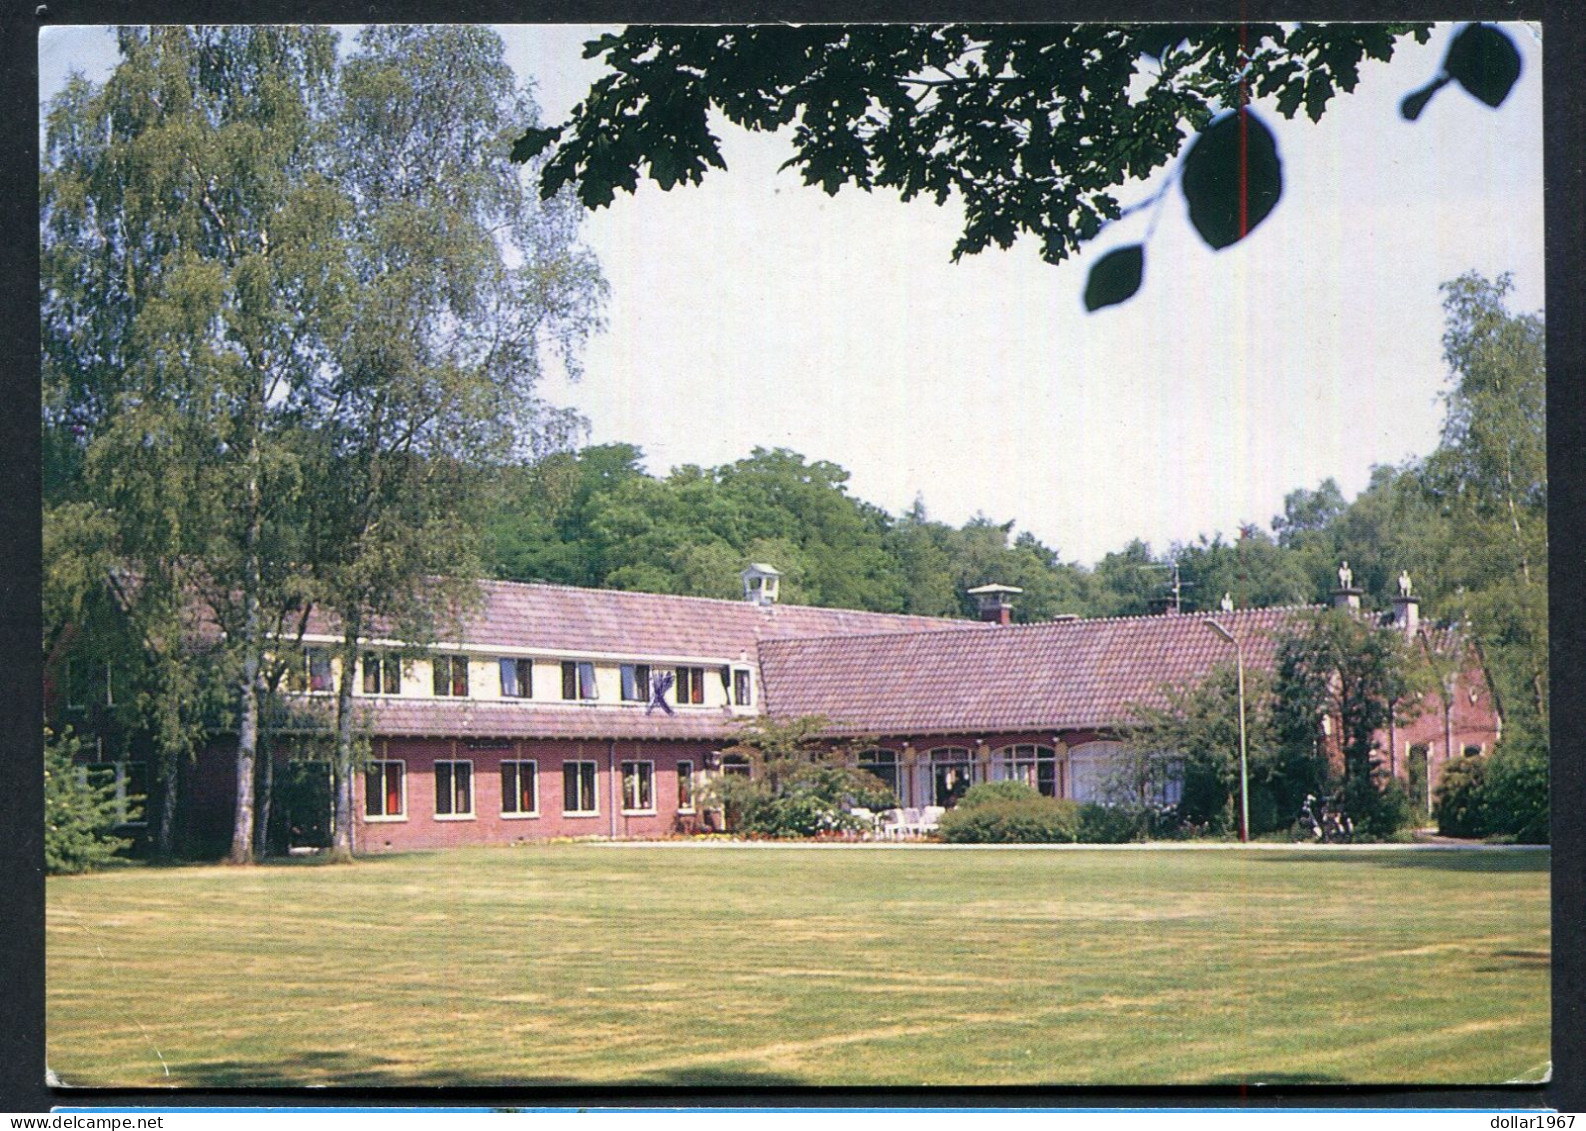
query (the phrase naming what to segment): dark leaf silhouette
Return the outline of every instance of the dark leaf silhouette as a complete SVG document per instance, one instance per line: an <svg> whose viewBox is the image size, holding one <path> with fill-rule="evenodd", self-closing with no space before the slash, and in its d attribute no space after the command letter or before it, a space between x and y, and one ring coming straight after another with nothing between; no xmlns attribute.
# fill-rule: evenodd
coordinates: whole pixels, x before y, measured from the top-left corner
<svg viewBox="0 0 1586 1131"><path fill-rule="evenodd" d="M1282 169L1275 138L1257 115L1246 108L1213 121L1194 141L1185 157L1181 182L1192 224L1206 244L1218 250L1236 243L1256 227L1274 209L1282 193Z"/></svg>
<svg viewBox="0 0 1586 1131"><path fill-rule="evenodd" d="M1416 91L1405 97L1400 106L1401 115L1408 121L1415 121L1433 96L1452 79L1444 74Z"/></svg>
<svg viewBox="0 0 1586 1131"><path fill-rule="evenodd" d="M1475 23L1464 28L1451 43L1444 65L1447 74L1462 85L1471 95L1489 106L1496 108L1503 103L1521 73L1521 62L1519 53L1507 35L1490 25Z"/></svg>
<svg viewBox="0 0 1586 1131"><path fill-rule="evenodd" d="M1084 297L1087 312L1123 302L1133 296L1140 287L1143 274L1143 245L1134 244L1109 252L1095 263L1088 276Z"/></svg>

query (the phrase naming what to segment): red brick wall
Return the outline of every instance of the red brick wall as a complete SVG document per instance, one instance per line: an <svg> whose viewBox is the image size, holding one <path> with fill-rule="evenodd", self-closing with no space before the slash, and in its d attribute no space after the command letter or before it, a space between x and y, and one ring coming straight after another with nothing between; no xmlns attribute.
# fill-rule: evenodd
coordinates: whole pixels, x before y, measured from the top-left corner
<svg viewBox="0 0 1586 1131"><path fill-rule="evenodd" d="M696 777L703 768L709 745L670 742L530 740L490 745L445 739L377 739L373 756L405 763L406 811L402 820L366 818L363 775L356 780L357 848L362 852L448 847L467 844L500 844L562 836L651 837L675 834L690 817L678 811L677 762L691 760ZM473 768L473 815L463 819L435 815L435 763L439 760L470 760ZM536 761L538 815L513 816L502 814L502 760ZM595 761L597 814L572 816L563 812L563 764L568 761ZM653 763L654 813L623 812L621 767L626 760Z"/></svg>

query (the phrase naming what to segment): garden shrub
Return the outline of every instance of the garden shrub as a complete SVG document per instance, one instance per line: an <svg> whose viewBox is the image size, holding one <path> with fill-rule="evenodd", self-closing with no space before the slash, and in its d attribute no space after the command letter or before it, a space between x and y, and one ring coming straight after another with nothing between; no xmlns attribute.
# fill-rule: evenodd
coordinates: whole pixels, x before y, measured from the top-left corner
<svg viewBox="0 0 1586 1131"><path fill-rule="evenodd" d="M1107 805L1091 802L1081 806L1078 838L1081 842L1106 844L1127 843L1145 837L1145 815L1142 809L1118 805Z"/></svg>
<svg viewBox="0 0 1586 1131"><path fill-rule="evenodd" d="M1374 840L1390 839L1417 823L1419 815L1404 783L1395 779L1384 782L1380 790L1374 790L1370 802L1359 815L1351 814L1357 837Z"/></svg>
<svg viewBox="0 0 1586 1131"><path fill-rule="evenodd" d="M1485 794L1486 772L1485 758L1478 755L1455 759L1445 765L1434 798L1434 812L1440 834L1448 836L1471 837L1485 836L1488 832Z"/></svg>
<svg viewBox="0 0 1586 1131"><path fill-rule="evenodd" d="M1549 840L1549 783L1547 750L1539 744L1502 746L1493 754L1486 769L1484 800L1487 827L1486 835L1500 834L1508 836L1521 843L1546 844Z"/></svg>
<svg viewBox="0 0 1586 1131"><path fill-rule="evenodd" d="M969 788L958 801L955 809L970 809L986 803L1037 800L1042 796L1036 789L1022 782L1008 780L979 783Z"/></svg>
<svg viewBox="0 0 1586 1131"><path fill-rule="evenodd" d="M1042 796L1005 798L996 796L977 799L973 804L965 805L967 793L959 805L942 816L939 831L943 839L952 843L1073 843L1078 839L1080 806L1076 802ZM1017 783L986 783L991 785Z"/></svg>

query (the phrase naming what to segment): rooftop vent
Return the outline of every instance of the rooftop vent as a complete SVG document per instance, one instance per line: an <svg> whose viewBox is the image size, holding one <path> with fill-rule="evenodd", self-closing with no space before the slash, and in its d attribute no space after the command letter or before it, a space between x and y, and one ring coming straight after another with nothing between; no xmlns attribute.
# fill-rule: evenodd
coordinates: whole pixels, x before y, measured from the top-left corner
<svg viewBox="0 0 1586 1131"><path fill-rule="evenodd" d="M770 565L763 563L751 563L740 575L743 581L745 600L752 604L763 606L773 605L777 600L780 572Z"/></svg>
<svg viewBox="0 0 1586 1131"><path fill-rule="evenodd" d="M1012 609L1012 597L1023 592L1022 588L992 583L968 589L967 593L976 599L980 620L1007 626L1011 623Z"/></svg>

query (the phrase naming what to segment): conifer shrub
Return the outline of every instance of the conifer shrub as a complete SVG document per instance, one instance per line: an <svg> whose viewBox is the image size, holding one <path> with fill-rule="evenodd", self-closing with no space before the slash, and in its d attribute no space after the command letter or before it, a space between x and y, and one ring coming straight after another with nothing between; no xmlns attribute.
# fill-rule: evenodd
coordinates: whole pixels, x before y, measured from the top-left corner
<svg viewBox="0 0 1586 1131"><path fill-rule="evenodd" d="M44 850L46 870L51 874L83 873L108 862L132 842L112 835L119 815L113 785L94 784L73 760L79 749L79 742L68 730L58 735L46 728L44 771Z"/></svg>

